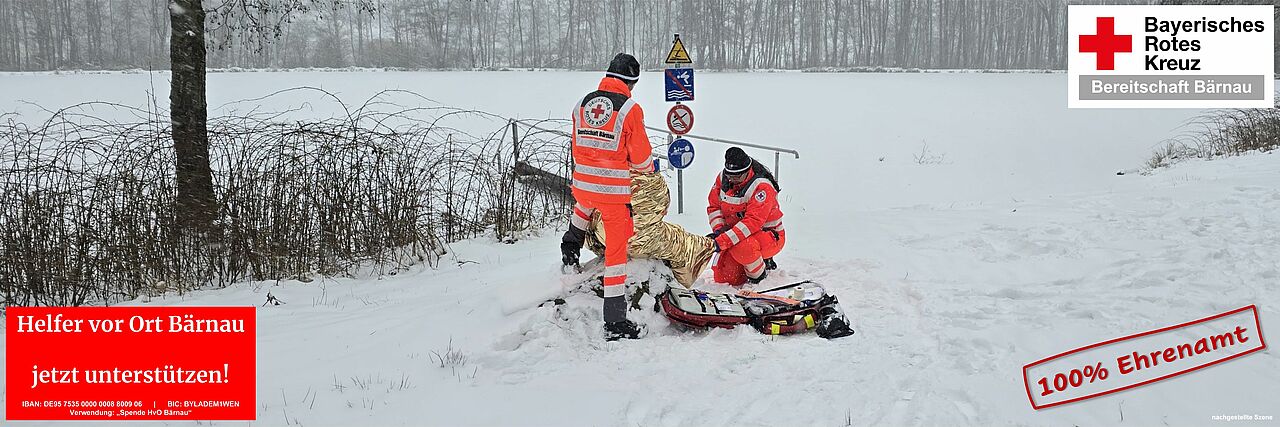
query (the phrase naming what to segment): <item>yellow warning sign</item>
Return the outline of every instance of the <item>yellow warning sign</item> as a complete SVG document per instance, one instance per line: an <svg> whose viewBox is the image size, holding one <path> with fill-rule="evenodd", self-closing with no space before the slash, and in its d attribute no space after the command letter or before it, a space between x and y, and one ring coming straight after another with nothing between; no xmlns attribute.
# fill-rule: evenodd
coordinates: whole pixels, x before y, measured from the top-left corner
<svg viewBox="0 0 1280 427"><path fill-rule="evenodd" d="M678 34L675 34L673 45L666 59L665 63L670 64L688 64L692 62L688 53Z"/></svg>

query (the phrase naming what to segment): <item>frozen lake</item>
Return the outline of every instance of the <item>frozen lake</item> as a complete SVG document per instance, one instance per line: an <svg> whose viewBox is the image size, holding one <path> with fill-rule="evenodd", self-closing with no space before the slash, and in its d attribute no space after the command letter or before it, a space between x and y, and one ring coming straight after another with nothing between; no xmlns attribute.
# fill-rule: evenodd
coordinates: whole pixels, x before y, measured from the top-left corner
<svg viewBox="0 0 1280 427"><path fill-rule="evenodd" d="M1196 110L1067 110L1065 74L958 74L722 73L705 72L697 77L694 134L793 148L802 154L799 160L783 158L780 173L788 182L795 170L818 171L823 178L796 187L808 194L853 196L877 205L908 206L923 203L980 201L1026 196L1026 191L1045 192L1079 191L1105 185L1115 171L1139 166L1162 140L1177 135L1180 125L1200 112ZM208 84L210 115L256 108L269 111L302 108L297 114L320 117L342 113L342 108L318 92L293 92L253 102L235 102L266 96L282 89L307 86L326 90L354 108L383 90L408 90L446 105L520 118L565 118L577 100L598 83L600 72L514 71L510 72L258 72L210 74ZM94 100L146 108L151 92L162 106L168 103L168 72L129 74L0 74L0 112L20 112L19 121L37 121L47 117L29 102L51 109ZM651 126L661 127L668 104L662 101L661 75L646 72L635 92ZM704 181L717 169L724 145L695 142L699 156L685 178ZM424 100L395 94L388 99L407 107L431 105ZM914 159L922 153L937 163L920 168ZM770 158L772 152L750 151L759 158ZM907 180L905 174L922 174Z"/></svg>

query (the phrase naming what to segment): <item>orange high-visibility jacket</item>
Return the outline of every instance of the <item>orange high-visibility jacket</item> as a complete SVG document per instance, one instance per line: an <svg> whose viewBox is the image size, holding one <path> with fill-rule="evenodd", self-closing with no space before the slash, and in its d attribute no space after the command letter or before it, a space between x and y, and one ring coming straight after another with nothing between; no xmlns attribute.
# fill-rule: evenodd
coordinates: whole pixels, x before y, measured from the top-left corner
<svg viewBox="0 0 1280 427"><path fill-rule="evenodd" d="M750 174L743 183L726 191L721 190L721 176L717 175L714 185L708 197L709 205L707 209L710 224L713 229L725 229L715 240L722 251L729 248L751 235L764 230L783 231L782 214L777 199L777 190L767 178L756 175L754 171L749 171Z"/></svg>
<svg viewBox="0 0 1280 427"><path fill-rule="evenodd" d="M652 151L644 125L643 112L640 106L631 99L631 92L622 80L606 76L600 83L597 91L587 94L573 111L572 152L574 167L572 178L572 193L577 201L624 204L631 202L630 173L632 169L643 172L651 172L653 164L650 160Z"/></svg>

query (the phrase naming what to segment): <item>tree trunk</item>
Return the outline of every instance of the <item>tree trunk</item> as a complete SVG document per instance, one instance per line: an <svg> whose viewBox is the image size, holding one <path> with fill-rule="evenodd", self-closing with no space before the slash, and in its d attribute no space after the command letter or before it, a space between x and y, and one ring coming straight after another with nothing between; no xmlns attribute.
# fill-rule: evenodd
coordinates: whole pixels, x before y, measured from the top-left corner
<svg viewBox="0 0 1280 427"><path fill-rule="evenodd" d="M206 83L205 77L206 60L204 24L205 13L200 0L171 0L169 4L171 23L170 53L172 76L170 99L170 111L176 162L175 172L176 186L175 214L185 235L197 237L216 238L211 232L217 209L212 182L207 128Z"/></svg>

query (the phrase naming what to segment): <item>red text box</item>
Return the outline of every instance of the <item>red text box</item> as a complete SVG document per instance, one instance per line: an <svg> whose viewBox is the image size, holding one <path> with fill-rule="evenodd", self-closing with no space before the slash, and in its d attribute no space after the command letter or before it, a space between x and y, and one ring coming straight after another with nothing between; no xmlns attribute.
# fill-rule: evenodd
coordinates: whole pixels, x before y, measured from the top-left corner
<svg viewBox="0 0 1280 427"><path fill-rule="evenodd" d="M1024 366L1024 383L1032 407L1037 410L1100 396L1152 383L1237 358L1267 348L1262 335L1256 307L1252 305L1185 323L1109 340L1051 356Z"/></svg>
<svg viewBox="0 0 1280 427"><path fill-rule="evenodd" d="M6 397L5 420L251 420L255 418L256 374L256 316L255 307L9 307L6 314Z"/></svg>

